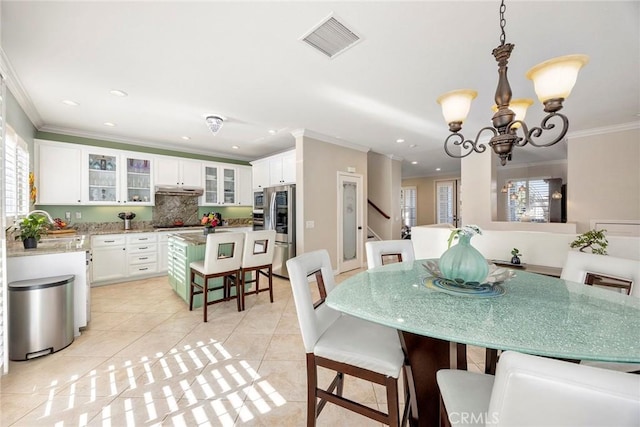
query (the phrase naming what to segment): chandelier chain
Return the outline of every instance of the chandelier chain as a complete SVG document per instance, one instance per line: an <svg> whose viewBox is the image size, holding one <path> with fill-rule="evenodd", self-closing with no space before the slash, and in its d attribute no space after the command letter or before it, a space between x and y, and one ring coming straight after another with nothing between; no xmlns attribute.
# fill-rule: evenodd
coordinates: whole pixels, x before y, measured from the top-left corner
<svg viewBox="0 0 640 427"><path fill-rule="evenodd" d="M500 12L500 25L501 31L500 40L501 46L505 46L506 37L505 33L506 19L504 18L504 14L506 10L506 6L505 5L504 0L502 0L501 5L499 10Z"/></svg>

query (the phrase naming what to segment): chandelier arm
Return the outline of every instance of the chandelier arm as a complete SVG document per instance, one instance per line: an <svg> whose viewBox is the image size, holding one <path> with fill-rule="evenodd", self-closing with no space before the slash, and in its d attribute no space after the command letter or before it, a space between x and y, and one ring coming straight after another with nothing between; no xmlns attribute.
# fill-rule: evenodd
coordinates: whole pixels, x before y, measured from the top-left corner
<svg viewBox="0 0 640 427"><path fill-rule="evenodd" d="M495 137L498 132L492 127L485 127L478 132L474 141L470 140L465 140L463 135L457 132L450 134L446 139L444 143L444 151L451 157L458 158L462 158L467 156L473 152L482 153L486 150L486 145L482 143L479 143L479 139L482 133L487 130L492 132ZM455 146L461 146L462 151L467 150L466 153L459 155L453 153L449 150L448 145L451 142Z"/></svg>
<svg viewBox="0 0 640 427"><path fill-rule="evenodd" d="M562 140L566 136L569 125L568 119L564 114L553 112L543 118L540 127L535 127L528 131L525 131L525 137L524 142L519 146L526 145L527 142L536 147L548 147L553 145ZM543 144L534 142L533 138L539 138L544 131L554 129L556 124L548 122L555 118L560 119L562 127L559 134L551 141ZM523 125L524 130L526 125Z"/></svg>

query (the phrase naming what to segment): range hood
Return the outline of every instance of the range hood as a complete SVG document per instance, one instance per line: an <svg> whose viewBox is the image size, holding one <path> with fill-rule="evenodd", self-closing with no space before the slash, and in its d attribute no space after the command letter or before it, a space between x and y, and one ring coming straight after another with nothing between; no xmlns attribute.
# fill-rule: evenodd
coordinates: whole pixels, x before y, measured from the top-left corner
<svg viewBox="0 0 640 427"><path fill-rule="evenodd" d="M155 186L155 194L165 195L186 196L191 196L195 197L202 196L204 192L203 188L198 187L184 186L171 186L166 185L162 186Z"/></svg>

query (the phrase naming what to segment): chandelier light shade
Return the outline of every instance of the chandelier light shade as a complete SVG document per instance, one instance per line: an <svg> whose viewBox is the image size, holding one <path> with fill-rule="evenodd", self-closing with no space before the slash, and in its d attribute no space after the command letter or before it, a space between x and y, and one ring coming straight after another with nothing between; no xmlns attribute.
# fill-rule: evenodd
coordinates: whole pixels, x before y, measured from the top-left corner
<svg viewBox="0 0 640 427"><path fill-rule="evenodd" d="M524 121L527 109L534 102L529 99L512 99L512 92L507 76L507 66L514 44L505 43L505 31L506 21L504 15L506 7L502 0L499 11L501 33L499 46L494 49L492 53L498 64L498 83L495 95L494 113L491 126L483 128L477 133L475 140L467 140L460 132L463 123L469 113L471 101L476 97L477 92L467 89L449 92L439 97L437 101L442 107L442 111L451 133L444 142L444 150L450 157L463 158L474 152L481 153L486 150L486 145L479 142L482 134L487 132L493 135L487 143L499 157L503 166L512 159L513 146L524 146L528 144L538 147L552 146L564 138L568 130L569 123L567 117L557 112L563 108L563 102L569 95L577 79L578 72L588 61L588 56L579 54L563 56L546 61L530 69L526 76L534 82L534 88L539 99L544 105L544 111L548 114L543 118L539 127L529 128ZM552 140L541 143L535 142L545 131L553 129L559 124L556 135ZM451 150L451 147L460 147L459 153Z"/></svg>
<svg viewBox="0 0 640 427"><path fill-rule="evenodd" d="M216 116L207 116L205 120L209 128L215 136L222 127L224 121L222 117Z"/></svg>

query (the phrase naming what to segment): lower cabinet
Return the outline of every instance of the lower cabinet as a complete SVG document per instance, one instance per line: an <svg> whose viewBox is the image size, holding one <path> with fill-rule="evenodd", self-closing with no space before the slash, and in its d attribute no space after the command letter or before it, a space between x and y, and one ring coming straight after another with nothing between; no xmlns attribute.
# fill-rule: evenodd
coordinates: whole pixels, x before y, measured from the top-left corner
<svg viewBox="0 0 640 427"><path fill-rule="evenodd" d="M97 285L111 283L141 276L158 274L158 248L157 235L153 233L133 233L128 234L96 235L92 237L92 283Z"/></svg>
<svg viewBox="0 0 640 427"><path fill-rule="evenodd" d="M128 269L126 247L126 239L124 234L118 234L116 235L102 235L92 236L92 283L108 282L120 280L128 276Z"/></svg>

